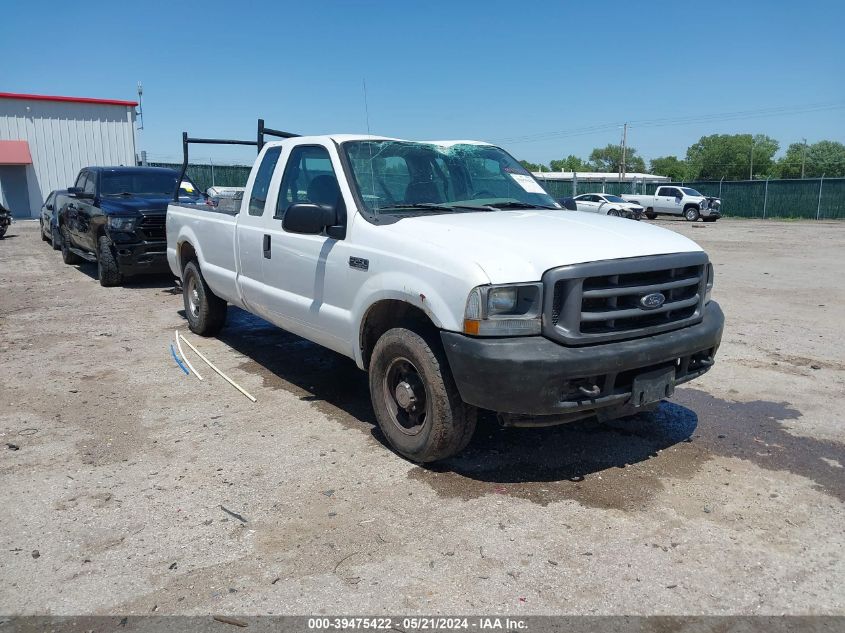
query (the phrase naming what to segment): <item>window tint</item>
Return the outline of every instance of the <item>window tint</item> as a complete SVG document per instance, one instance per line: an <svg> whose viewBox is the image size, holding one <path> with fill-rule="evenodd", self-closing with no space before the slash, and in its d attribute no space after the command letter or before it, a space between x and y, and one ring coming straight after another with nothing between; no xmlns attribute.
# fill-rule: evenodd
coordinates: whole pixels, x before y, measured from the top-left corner
<svg viewBox="0 0 845 633"><path fill-rule="evenodd" d="M250 215L259 216L263 214L271 179L281 152L281 147L277 146L269 149L265 154L260 165L252 188L248 211Z"/></svg>
<svg viewBox="0 0 845 633"><path fill-rule="evenodd" d="M85 192L87 193L96 194L96 174L89 172L87 178L83 187Z"/></svg>
<svg viewBox="0 0 845 633"><path fill-rule="evenodd" d="M292 151L286 166L278 198L275 217L282 218L287 208L296 203L337 204L340 193L338 183L327 148L319 146L298 146Z"/></svg>

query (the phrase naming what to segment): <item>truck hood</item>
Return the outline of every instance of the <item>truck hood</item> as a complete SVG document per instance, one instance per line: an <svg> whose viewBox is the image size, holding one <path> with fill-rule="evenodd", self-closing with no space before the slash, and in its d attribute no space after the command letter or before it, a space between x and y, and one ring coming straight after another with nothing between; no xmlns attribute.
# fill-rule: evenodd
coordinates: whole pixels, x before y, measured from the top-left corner
<svg viewBox="0 0 845 633"><path fill-rule="evenodd" d="M156 194L154 195L140 195L136 194L131 196L104 196L100 198L100 207L104 213L118 215L130 215L142 212L150 214L165 214L168 204L172 202L172 196Z"/></svg>
<svg viewBox="0 0 845 633"><path fill-rule="evenodd" d="M684 252L698 252L702 250L696 243L672 231L627 219L603 216L585 212L561 211L504 210L499 212L442 214L406 218L384 228L401 233L406 240L437 250L445 263L456 256L472 259L484 272L492 283L539 281L544 272L555 267L586 262Z"/></svg>

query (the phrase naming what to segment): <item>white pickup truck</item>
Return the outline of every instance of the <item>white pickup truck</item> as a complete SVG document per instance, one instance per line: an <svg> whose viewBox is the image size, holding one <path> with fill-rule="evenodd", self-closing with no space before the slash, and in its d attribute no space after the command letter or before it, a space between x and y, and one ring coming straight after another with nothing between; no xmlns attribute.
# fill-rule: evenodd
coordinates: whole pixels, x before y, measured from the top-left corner
<svg viewBox="0 0 845 633"><path fill-rule="evenodd" d="M710 369L722 336L724 316L710 296L714 271L701 247L675 232L618 218L565 212L515 159L498 147L474 141L416 142L361 135L301 136L259 145L260 150L237 213L206 205L171 203L167 213L167 255L173 273L182 280L185 310L190 329L200 335L215 335L225 324L228 303L253 313L284 329L351 358L369 374L370 395L379 426L397 452L415 462L437 461L461 451L472 437L479 408L494 411L502 424L520 426L556 424L593 416L606 420L652 409L676 387Z"/></svg>
<svg viewBox="0 0 845 633"><path fill-rule="evenodd" d="M626 201L640 205L645 208L645 214L647 218L652 219L661 214L672 215L682 215L687 221L694 222L700 218L705 222L714 222L721 217L721 202L719 198L705 196L694 189L688 187L674 186L659 186L653 195L639 194L623 194L622 198Z"/></svg>

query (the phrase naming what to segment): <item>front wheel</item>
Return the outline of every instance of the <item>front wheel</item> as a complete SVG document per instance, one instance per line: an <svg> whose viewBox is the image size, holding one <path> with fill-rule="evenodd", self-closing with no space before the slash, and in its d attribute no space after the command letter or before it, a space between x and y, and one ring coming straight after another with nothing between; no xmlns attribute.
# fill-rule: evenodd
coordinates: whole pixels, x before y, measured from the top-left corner
<svg viewBox="0 0 845 633"><path fill-rule="evenodd" d="M684 212L684 216L687 222L694 222L698 220L700 216L699 210L694 207L688 207Z"/></svg>
<svg viewBox="0 0 845 633"><path fill-rule="evenodd" d="M7 231L8 227L9 226L4 226L0 227L0 239L2 239L5 235Z"/></svg>
<svg viewBox="0 0 845 633"><path fill-rule="evenodd" d="M202 336L212 336L218 333L224 326L227 314L227 305L225 301L214 295L202 276L197 261L190 261L184 268L182 279L184 304L186 317L191 331Z"/></svg>
<svg viewBox="0 0 845 633"><path fill-rule="evenodd" d="M43 219L39 219L40 228L41 240L46 242L47 240L48 242L48 238L45 233Z"/></svg>
<svg viewBox="0 0 845 633"><path fill-rule="evenodd" d="M654 211L650 208L645 211L645 217L650 220L654 220L657 216L657 214L653 212Z"/></svg>
<svg viewBox="0 0 845 633"><path fill-rule="evenodd" d="M398 453L415 462L424 463L445 459L458 453L469 443L476 425L477 409L462 402L441 346L433 335L425 336L406 328L395 328L386 332L377 342L373 351L369 371L369 380L371 399L379 426L391 445Z"/></svg>
<svg viewBox="0 0 845 633"><path fill-rule="evenodd" d="M98 238L97 262L98 264L98 275L101 286L106 287L111 287L121 285L122 277L110 240L104 234Z"/></svg>
<svg viewBox="0 0 845 633"><path fill-rule="evenodd" d="M619 211L615 209L610 209L607 213L608 216L615 217L619 217L620 215Z"/></svg>
<svg viewBox="0 0 845 633"><path fill-rule="evenodd" d="M703 217L702 220L709 223L715 222L720 218L716 217Z"/></svg>

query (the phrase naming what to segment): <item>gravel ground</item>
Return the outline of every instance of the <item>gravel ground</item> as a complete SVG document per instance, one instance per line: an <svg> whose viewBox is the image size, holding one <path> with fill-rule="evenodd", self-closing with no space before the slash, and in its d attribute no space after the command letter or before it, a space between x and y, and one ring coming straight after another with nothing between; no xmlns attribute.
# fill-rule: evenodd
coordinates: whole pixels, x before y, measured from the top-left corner
<svg viewBox="0 0 845 633"><path fill-rule="evenodd" d="M653 416L540 430L505 430L483 423L466 453L434 468L420 468L390 453L374 425L364 375L350 362L230 307L229 324L219 339L188 338L259 400L255 405L207 370L201 383L179 371L168 350L175 329L185 330L181 297L168 279L146 279L113 289L99 287L93 265L69 266L38 237L37 224L19 221L0 244L0 404L0 614L508 613L513 614L844 614L845 578L845 432L845 341L841 333L845 303L845 223L722 221L711 225L659 219L658 224L693 237L707 249L716 265L716 297L727 315L725 339L713 371L682 389Z"/></svg>

